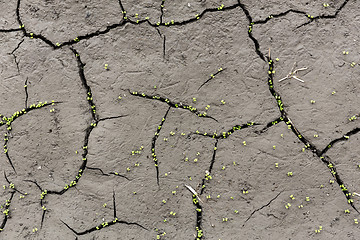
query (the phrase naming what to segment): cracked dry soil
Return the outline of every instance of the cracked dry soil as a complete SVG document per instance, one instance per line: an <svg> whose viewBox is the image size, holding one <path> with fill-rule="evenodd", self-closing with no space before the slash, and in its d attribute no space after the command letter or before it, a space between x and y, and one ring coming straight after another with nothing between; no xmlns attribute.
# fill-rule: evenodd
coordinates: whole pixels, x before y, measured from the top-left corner
<svg viewBox="0 0 360 240"><path fill-rule="evenodd" d="M1 189L0 239L260 239L359 239L360 166L359 85L359 34L360 8L357 0L333 1L326 2L303 0L280 1L276 0L247 1L233 0L145 1L115 0L106 2L100 1L17 0L0 2L1 76L0 130L3 137L4 153L0 155ZM295 61L298 67L308 67L296 75L305 83L292 79L278 81L288 74Z"/></svg>

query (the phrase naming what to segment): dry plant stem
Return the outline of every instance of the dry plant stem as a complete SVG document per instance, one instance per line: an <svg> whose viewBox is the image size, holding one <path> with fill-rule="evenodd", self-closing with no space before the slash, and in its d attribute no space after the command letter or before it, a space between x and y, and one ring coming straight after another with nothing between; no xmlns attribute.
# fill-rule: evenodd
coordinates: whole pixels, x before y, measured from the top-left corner
<svg viewBox="0 0 360 240"><path fill-rule="evenodd" d="M185 184L185 186L189 191L193 193L193 195L195 195L201 203L204 203L200 198L197 193L192 187Z"/></svg>
<svg viewBox="0 0 360 240"><path fill-rule="evenodd" d="M296 63L295 61L291 70L287 76L279 80L279 82L283 81L284 80L293 78L299 81L304 83L304 81L296 76L294 75L300 71L306 70L307 68L308 67L298 68L300 69L295 69L296 65ZM269 51L269 55L270 57L270 53Z"/></svg>

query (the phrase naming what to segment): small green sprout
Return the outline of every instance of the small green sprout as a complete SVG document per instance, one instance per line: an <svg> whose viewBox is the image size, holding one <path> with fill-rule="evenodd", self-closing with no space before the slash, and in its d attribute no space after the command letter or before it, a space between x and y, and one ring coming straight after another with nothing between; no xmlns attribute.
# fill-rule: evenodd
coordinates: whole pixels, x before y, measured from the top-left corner
<svg viewBox="0 0 360 240"><path fill-rule="evenodd" d="M290 177L294 175L293 174L292 172L288 172L287 175L288 176Z"/></svg>
<svg viewBox="0 0 360 240"><path fill-rule="evenodd" d="M343 51L344 56L345 55L348 55L350 53L347 51Z"/></svg>
<svg viewBox="0 0 360 240"><path fill-rule="evenodd" d="M332 95L336 94L336 93L335 89L332 93Z"/></svg>
<svg viewBox="0 0 360 240"><path fill-rule="evenodd" d="M279 164L277 163L275 163L275 167L278 168L279 166Z"/></svg>
<svg viewBox="0 0 360 240"><path fill-rule="evenodd" d="M108 70L108 64L105 64L104 67L105 70Z"/></svg>
<svg viewBox="0 0 360 240"><path fill-rule="evenodd" d="M310 201L310 197L306 197L305 200L305 201L309 202Z"/></svg>
<svg viewBox="0 0 360 240"><path fill-rule="evenodd" d="M221 103L224 105L227 103L223 100L221 100Z"/></svg>
<svg viewBox="0 0 360 240"><path fill-rule="evenodd" d="M349 208L348 210L347 208L344 212L347 214L351 213L350 212Z"/></svg>
<svg viewBox="0 0 360 240"><path fill-rule="evenodd" d="M357 224L358 224L358 219L354 219L354 223Z"/></svg>
<svg viewBox="0 0 360 240"><path fill-rule="evenodd" d="M321 225L320 227L319 225L319 229L317 229L316 228L315 233L319 233L323 230Z"/></svg>
<svg viewBox="0 0 360 240"><path fill-rule="evenodd" d="M193 99L194 104L197 100L194 96Z"/></svg>
<svg viewBox="0 0 360 240"><path fill-rule="evenodd" d="M325 7L329 7L329 4L327 3L323 3L324 8Z"/></svg>
<svg viewBox="0 0 360 240"><path fill-rule="evenodd" d="M289 204L288 202L285 206L286 209L289 209L291 206L290 202Z"/></svg>
<svg viewBox="0 0 360 240"><path fill-rule="evenodd" d="M243 141L243 145L246 146L246 141Z"/></svg>
<svg viewBox="0 0 360 240"><path fill-rule="evenodd" d="M315 104L316 101L314 100L310 100L311 105L312 104Z"/></svg>

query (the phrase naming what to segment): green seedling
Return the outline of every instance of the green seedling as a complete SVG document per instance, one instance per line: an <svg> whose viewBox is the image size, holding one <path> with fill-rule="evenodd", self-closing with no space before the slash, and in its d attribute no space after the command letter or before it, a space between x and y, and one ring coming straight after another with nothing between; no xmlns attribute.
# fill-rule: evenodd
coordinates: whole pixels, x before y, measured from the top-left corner
<svg viewBox="0 0 360 240"><path fill-rule="evenodd" d="M319 233L323 230L321 225L320 227L319 225L319 229L317 229L316 228L315 233Z"/></svg>

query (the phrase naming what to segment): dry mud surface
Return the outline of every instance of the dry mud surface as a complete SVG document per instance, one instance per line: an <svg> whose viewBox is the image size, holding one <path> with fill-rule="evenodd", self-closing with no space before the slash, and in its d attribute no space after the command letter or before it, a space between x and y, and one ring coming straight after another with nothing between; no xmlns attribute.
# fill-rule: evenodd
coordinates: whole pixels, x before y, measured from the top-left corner
<svg viewBox="0 0 360 240"><path fill-rule="evenodd" d="M357 0L333 1L328 2L303 0L219 1L212 0L164 1L117 1L27 0L9 1L1 0L0 36L1 72L0 132L3 138L4 153L0 155L1 193L0 239L291 239L359 239L360 180L359 115L360 110L359 63L360 8ZM279 82L293 70L294 74Z"/></svg>

